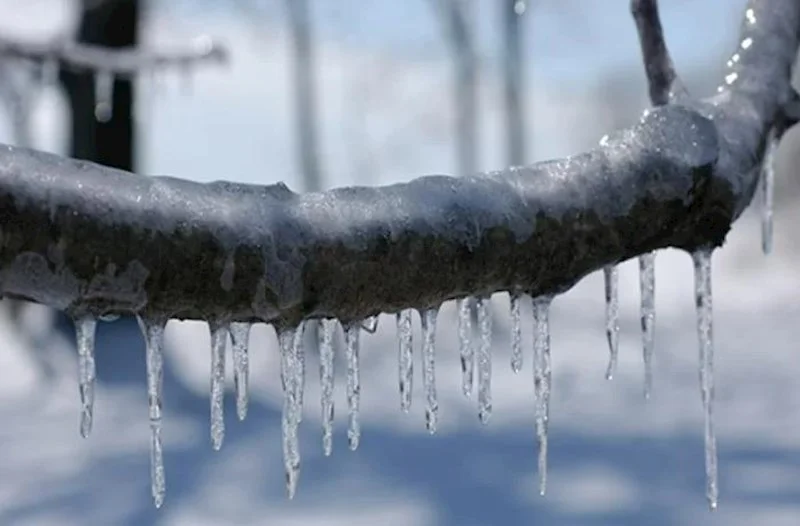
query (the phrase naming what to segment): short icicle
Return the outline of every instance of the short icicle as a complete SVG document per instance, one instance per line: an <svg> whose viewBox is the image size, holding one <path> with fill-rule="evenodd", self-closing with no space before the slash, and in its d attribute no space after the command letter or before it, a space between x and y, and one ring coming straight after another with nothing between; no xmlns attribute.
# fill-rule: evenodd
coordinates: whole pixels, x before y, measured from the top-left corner
<svg viewBox="0 0 800 526"><path fill-rule="evenodd" d="M435 363L435 342L436 324L439 308L431 308L420 312L421 321L423 336L423 346L422 350L423 366L423 381L426 398L426 407L425 411L426 425L428 432L432 434L436 433L438 421L438 402L436 388Z"/></svg>
<svg viewBox="0 0 800 526"><path fill-rule="evenodd" d="M778 146L778 141L773 130L769 136L761 170L762 224L762 249L764 254L771 254L773 243L773 213L774 203L775 153Z"/></svg>
<svg viewBox="0 0 800 526"><path fill-rule="evenodd" d="M231 339L234 365L234 376L237 416L240 421L244 420L247 416L249 401L249 338L252 325L246 322L235 322L230 324L229 330Z"/></svg>
<svg viewBox="0 0 800 526"><path fill-rule="evenodd" d="M345 328L345 339L347 370L347 395L349 414L348 440L350 449L354 451L358 448L360 441L360 424L359 420L360 402L360 382L359 359L359 345L360 323L350 323Z"/></svg>
<svg viewBox="0 0 800 526"><path fill-rule="evenodd" d="M398 370L401 411L408 413L411 407L412 401L413 377L413 355L412 332L412 309L406 309L397 313L398 363Z"/></svg>
<svg viewBox="0 0 800 526"><path fill-rule="evenodd" d="M156 508L161 508L165 497L165 471L163 461L163 451L161 435L162 420L163 384L163 339L166 320L157 319L139 316L138 321L145 340L146 350L147 384L150 428L151 432L151 492Z"/></svg>
<svg viewBox="0 0 800 526"><path fill-rule="evenodd" d="M298 429L301 409L298 397L301 371L299 355L301 349L303 324L295 328L285 328L278 331L278 337L280 349L281 378L284 395L282 414L282 441L287 493L291 500L295 495L300 472L300 456L298 436Z"/></svg>
<svg viewBox="0 0 800 526"><path fill-rule="evenodd" d="M461 298L457 300L458 322L458 331L460 351L460 357L462 376L462 392L466 397L470 397L473 389L474 363L474 353L472 345L472 322L471 318L470 305L473 300L472 298Z"/></svg>
<svg viewBox="0 0 800 526"><path fill-rule="evenodd" d="M491 378L492 372L491 346L492 328L492 316L490 308L491 297L487 296L477 298L476 302L480 339L477 356L478 378L478 400L479 420L484 424L488 424L492 410Z"/></svg>
<svg viewBox="0 0 800 526"><path fill-rule="evenodd" d="M643 349L644 375L644 397L649 400L652 390L652 362L654 353L655 309L655 251L639 256L641 307L641 322Z"/></svg>
<svg viewBox="0 0 800 526"><path fill-rule="evenodd" d="M518 373L521 370L523 362L521 323L521 293L513 291L510 295L511 340L511 367L514 373Z"/></svg>
<svg viewBox="0 0 800 526"><path fill-rule="evenodd" d="M549 310L552 299L549 295L533 299L534 337L534 383L536 430L539 445L538 460L539 482L539 495L544 495L546 491L547 479L549 408L552 375L551 368L549 324Z"/></svg>
<svg viewBox="0 0 800 526"><path fill-rule="evenodd" d="M95 318L90 314L74 319L78 357L79 381L79 391L81 403L80 433L83 438L87 438L91 432L93 421L94 389L95 391L96 372L94 352L96 327L97 323Z"/></svg>
<svg viewBox="0 0 800 526"><path fill-rule="evenodd" d="M618 359L619 331L619 317L618 268L614 265L610 265L603 268L605 287L605 320L606 334L609 347L609 360L606 372L606 379L611 380L616 370Z"/></svg>
<svg viewBox="0 0 800 526"><path fill-rule="evenodd" d="M113 116L114 75L110 72L106 71L97 71L94 78L95 82L95 117L98 122L108 122Z"/></svg>
<svg viewBox="0 0 800 526"><path fill-rule="evenodd" d="M333 337L336 321L332 319L322 319L319 336L320 369L321 401L323 436L323 451L326 457L332 454L332 444L334 413L334 360Z"/></svg>
<svg viewBox="0 0 800 526"><path fill-rule="evenodd" d="M224 439L225 430L224 415L225 369L225 351L229 330L227 324L216 322L209 322L211 346L210 395L210 433L212 448L217 451L221 449Z"/></svg>
<svg viewBox="0 0 800 526"><path fill-rule="evenodd" d="M711 509L716 509L718 500L718 482L717 451L713 417L714 387L713 333L712 328L713 314L712 305L711 262L712 249L704 248L698 250L692 254L695 277L695 297L697 313L697 327L699 342L699 374L704 417L705 462L706 480L706 496Z"/></svg>

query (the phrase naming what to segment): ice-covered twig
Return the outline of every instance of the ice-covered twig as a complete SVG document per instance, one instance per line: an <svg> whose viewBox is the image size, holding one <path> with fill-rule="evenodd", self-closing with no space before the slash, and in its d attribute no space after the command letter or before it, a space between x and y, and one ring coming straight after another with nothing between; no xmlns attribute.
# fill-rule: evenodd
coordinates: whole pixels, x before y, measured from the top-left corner
<svg viewBox="0 0 800 526"><path fill-rule="evenodd" d="M200 37L190 46L170 51L158 50L151 50L141 47L127 48L111 48L79 43L69 39L57 39L42 43L23 41L0 36L0 57L5 57L26 60L47 65L56 65L60 68L81 71L101 72L116 76L133 76L144 71L186 66L205 62L222 63L228 61L228 52L223 45L208 37Z"/></svg>
<svg viewBox="0 0 800 526"><path fill-rule="evenodd" d="M743 23L737 61L730 71L737 76L712 97L658 108L632 127L612 135L602 147L564 159L474 176L457 177L431 176L385 187L355 187L298 195L283 185L261 186L222 182L202 184L169 177L146 177L26 149L0 146L0 284L3 294L97 315L134 312L179 318L267 321L290 325L309 317L330 317L353 323L380 312L430 308L452 298L518 289L535 297L563 292L593 270L669 245L688 250L721 244L734 219L749 205L757 183L764 142L789 92L790 70L797 51L800 4L793 0L750 0L747 10L757 23Z"/></svg>

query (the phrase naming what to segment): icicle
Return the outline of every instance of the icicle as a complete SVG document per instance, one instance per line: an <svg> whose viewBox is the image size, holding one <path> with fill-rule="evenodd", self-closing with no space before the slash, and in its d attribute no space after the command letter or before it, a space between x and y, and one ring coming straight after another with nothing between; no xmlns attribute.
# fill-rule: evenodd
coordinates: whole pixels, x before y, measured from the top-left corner
<svg viewBox="0 0 800 526"><path fill-rule="evenodd" d="M234 364L234 375L237 415L240 421L245 419L247 415L249 402L249 337L252 324L245 322L236 322L230 324L229 330L231 338Z"/></svg>
<svg viewBox="0 0 800 526"><path fill-rule="evenodd" d="M222 324L215 322L209 322L211 341L210 397L210 433L213 450L220 450L223 444L225 431L224 414L225 370L225 351L229 329L227 324Z"/></svg>
<svg viewBox="0 0 800 526"><path fill-rule="evenodd" d="M426 408L425 413L427 430L432 434L436 433L438 420L438 404L436 388L435 369L435 337L438 308L432 308L420 312L423 336L423 347L422 351L423 363L423 382L426 395Z"/></svg>
<svg viewBox="0 0 800 526"><path fill-rule="evenodd" d="M296 372L296 386L297 394L296 396L298 424L303 421L303 413L306 371L306 362L303 341L306 326L306 322L302 321L298 326L295 332L295 336L294 345L296 349L295 352L297 359L298 368Z"/></svg>
<svg viewBox="0 0 800 526"><path fill-rule="evenodd" d="M298 427L302 408L300 404L299 395L301 388L301 374L300 355L302 351L303 324L295 328L279 330L278 336L281 353L281 377L284 394L282 417L282 432L283 452L287 492L290 499L294 497L300 472L300 455L298 437Z"/></svg>
<svg viewBox="0 0 800 526"><path fill-rule="evenodd" d="M655 251L639 256L641 305L641 323L643 343L644 381L644 395L646 399L650 398L652 387L652 362L654 351L655 307Z"/></svg>
<svg viewBox="0 0 800 526"><path fill-rule="evenodd" d="M462 389L463 393L466 397L470 397L472 392L473 387L474 353L471 341L472 329L470 307L471 298L462 298L457 300L458 320L458 331L460 346L460 357L462 373Z"/></svg>
<svg viewBox="0 0 800 526"><path fill-rule="evenodd" d="M767 147L763 161L761 178L762 194L762 249L764 254L768 254L772 252L773 238L773 213L774 191L774 159L778 144L773 131L769 136Z"/></svg>
<svg viewBox="0 0 800 526"><path fill-rule="evenodd" d="M334 409L333 392L334 394L334 353L332 339L336 320L328 319L321 320L321 329L319 336L320 370L321 392L321 400L323 431L323 450L325 455L328 456L332 453L332 437L333 431Z"/></svg>
<svg viewBox="0 0 800 526"><path fill-rule="evenodd" d="M413 371L412 320L412 312L409 308L397 313L398 353L398 362L399 386L401 402L401 410L407 413L410 410L412 401Z"/></svg>
<svg viewBox="0 0 800 526"><path fill-rule="evenodd" d="M606 327L606 332L609 348L609 360L606 373L606 379L610 380L615 372L617 364L618 358L619 326L618 317L619 319L618 270L615 265L610 265L603 268L605 283L605 295L606 309L605 313Z"/></svg>
<svg viewBox="0 0 800 526"><path fill-rule="evenodd" d="M378 325L379 315L375 315L367 318L362 322L362 328L367 332L372 334L376 332Z"/></svg>
<svg viewBox="0 0 800 526"><path fill-rule="evenodd" d="M78 355L79 375L79 390L82 408L80 423L80 433L83 438L87 438L91 432L93 420L93 408L96 373L94 353L96 327L97 323L94 317L87 315L74 320Z"/></svg>
<svg viewBox="0 0 800 526"><path fill-rule="evenodd" d="M478 378L478 396L479 418L482 424L487 424L491 415L492 407L491 384L491 349L492 319L489 305L492 298L487 296L477 298L476 301L478 322L480 334L480 343L477 356Z"/></svg>
<svg viewBox="0 0 800 526"><path fill-rule="evenodd" d="M345 338L347 369L347 396L349 411L349 421L348 436L349 446L351 450L357 450L360 440L360 425L359 421L360 401L359 345L359 336L360 324L356 323L352 323L347 325L345 329Z"/></svg>
<svg viewBox="0 0 800 526"><path fill-rule="evenodd" d="M549 322L549 309L552 298L548 296L533 298L534 340L534 389L535 397L536 429L539 446L538 460L539 482L539 491L541 495L545 495L547 480L548 432L549 420L549 406L551 386L551 368Z"/></svg>
<svg viewBox="0 0 800 526"><path fill-rule="evenodd" d="M163 341L165 321L148 318L139 317L138 321L145 340L146 348L147 382L150 427L151 431L151 493L156 507L161 508L165 495L165 473L163 461L163 451L161 437L162 416L163 364Z"/></svg>
<svg viewBox="0 0 800 526"><path fill-rule="evenodd" d="M107 122L113 117L113 101L114 77L112 73L105 71L97 71L95 75L95 117L98 122Z"/></svg>
<svg viewBox="0 0 800 526"><path fill-rule="evenodd" d="M711 249L700 249L692 254L695 276L695 294L697 314L697 326L699 341L699 356L700 360L699 373L704 416L705 461L706 478L706 494L709 505L713 510L717 507L718 489L717 450L713 419L714 386L713 367L712 295L711 280Z"/></svg>
<svg viewBox="0 0 800 526"><path fill-rule="evenodd" d="M521 370L523 361L522 346L521 342L522 338L521 331L521 294L518 292L513 292L510 296L511 337L511 347L512 351L511 362L511 367L514 373L518 373Z"/></svg>

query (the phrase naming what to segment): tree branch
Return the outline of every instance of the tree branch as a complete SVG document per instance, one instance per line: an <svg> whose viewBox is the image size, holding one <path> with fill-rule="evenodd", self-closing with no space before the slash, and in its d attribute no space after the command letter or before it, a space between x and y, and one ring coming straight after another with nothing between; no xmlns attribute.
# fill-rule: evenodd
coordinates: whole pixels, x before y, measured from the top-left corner
<svg viewBox="0 0 800 526"><path fill-rule="evenodd" d="M225 63L228 59L228 52L222 45L209 38L200 37L191 48L171 51L148 50L141 48L119 49L83 44L69 40L59 39L44 43L24 42L0 37L0 56L32 61L44 64L52 63L62 68L103 72L117 76L133 76L143 71L176 66L183 66L203 62Z"/></svg>
<svg viewBox="0 0 800 526"><path fill-rule="evenodd" d="M452 298L518 289L535 296L563 292L592 271L654 249L671 246L691 250L701 246L722 244L732 222L751 201L768 132L790 96L790 71L798 46L800 4L794 0L750 0L737 55L721 91L707 100L692 100L657 108L636 125L613 135L602 147L572 157L481 175L461 177L427 176L407 183L375 188L352 187L299 195L280 184L267 187L224 182L203 184L167 177L145 177L31 150L0 147L0 289L5 295L33 300L78 313L135 313L179 318L257 320L289 325L307 317L336 317L346 322L405 308L427 308Z"/></svg>

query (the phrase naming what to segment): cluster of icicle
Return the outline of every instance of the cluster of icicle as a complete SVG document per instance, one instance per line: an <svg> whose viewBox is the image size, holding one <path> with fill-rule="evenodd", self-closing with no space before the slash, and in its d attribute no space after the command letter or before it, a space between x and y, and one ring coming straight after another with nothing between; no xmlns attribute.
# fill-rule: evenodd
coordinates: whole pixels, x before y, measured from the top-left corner
<svg viewBox="0 0 800 526"><path fill-rule="evenodd" d="M488 424L492 410L491 380L492 372L492 321L489 296L457 299L459 347L463 394L469 398L476 390L479 421ZM713 419L714 394L711 271L711 249L700 249L693 253L699 351L699 371L704 418L706 494L711 509L717 506L717 458ZM295 495L300 469L298 427L302 419L306 366L303 344L305 321L296 327L277 330L281 356L280 373L283 390L282 438L287 491L290 498ZM226 345L230 336L233 357L237 415L240 420L246 418L248 406L248 346L251 323L221 323L212 321L209 326L211 336L210 429L212 447L218 451L222 446L225 432L223 410ZM532 298L534 331L533 346L533 374L536 434L538 441L539 492L544 495L546 489L549 409L552 380L549 326L550 295ZM138 317L146 346L147 384L151 436L151 491L156 507L162 506L165 494L165 476L161 438L164 319ZM378 316L344 325L347 401L349 416L347 436L350 450L358 449L360 440L360 407L359 338L361 329L373 333L377 328ZM80 434L86 438L91 431L96 373L94 355L96 321L91 315L75 318L79 368L79 388L81 403ZM319 340L323 452L326 456L332 453L334 370L333 334L339 322L324 318L320 321ZM426 426L431 435L437 431L438 409L436 383L435 336L438 307L419 311L422 329L422 374ZM645 374L644 395L648 399L651 393L655 318L655 291L654 252L640 256L641 323ZM398 377L401 411L409 412L414 375L412 329L412 309L396 313L398 348ZM617 364L619 336L618 270L614 265L605 267L606 332L610 351L606 378L612 379ZM511 366L514 372L521 371L523 363L521 328L521 291L511 291L510 296L511 340ZM775 141L769 144L763 171L764 213L764 251L771 247L771 205L772 169ZM472 311L477 318L479 341L473 344Z"/></svg>

